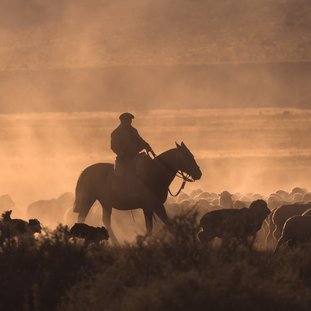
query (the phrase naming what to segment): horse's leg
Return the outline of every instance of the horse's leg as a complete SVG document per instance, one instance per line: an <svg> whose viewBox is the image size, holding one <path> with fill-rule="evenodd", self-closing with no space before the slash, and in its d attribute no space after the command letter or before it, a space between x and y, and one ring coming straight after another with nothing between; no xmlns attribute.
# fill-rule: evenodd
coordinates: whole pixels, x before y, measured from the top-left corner
<svg viewBox="0 0 311 311"><path fill-rule="evenodd" d="M152 220L153 215L152 211L148 210L146 210L144 209L143 211L145 219L146 229L147 229L147 233L149 236L152 232L153 226L153 218Z"/></svg>
<svg viewBox="0 0 311 311"><path fill-rule="evenodd" d="M157 215L164 224L168 225L169 221L169 219L166 212L164 205L157 205L154 209L155 214Z"/></svg>
<svg viewBox="0 0 311 311"><path fill-rule="evenodd" d="M78 216L78 222L80 223L84 223L90 209L95 202L97 200L93 198L88 198L90 199L84 200L83 205L84 210L82 211L83 212L79 211Z"/></svg>
<svg viewBox="0 0 311 311"><path fill-rule="evenodd" d="M111 227L111 221L112 207L108 205L104 205L104 203L100 201L100 202L102 206L103 213L102 214L102 218L104 225L106 228L108 232L112 242L115 245L119 245L119 243Z"/></svg>

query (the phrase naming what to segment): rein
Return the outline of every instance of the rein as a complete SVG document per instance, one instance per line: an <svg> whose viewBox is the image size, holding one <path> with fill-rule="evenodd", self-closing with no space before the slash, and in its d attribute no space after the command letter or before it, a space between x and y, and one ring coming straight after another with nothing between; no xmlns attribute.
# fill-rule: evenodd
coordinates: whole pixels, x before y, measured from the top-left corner
<svg viewBox="0 0 311 311"><path fill-rule="evenodd" d="M176 194L173 194L169 188L168 187L168 192L169 192L171 196L176 197L180 194L180 192L184 189L187 182L194 182L194 180L188 175L179 170L175 175L175 177L177 177L183 179L183 181L179 189ZM150 151L154 158L157 157L157 156L153 150ZM167 167L169 166L165 164L165 165L168 169L172 171L170 167Z"/></svg>
<svg viewBox="0 0 311 311"><path fill-rule="evenodd" d="M176 177L183 179L183 181L179 189L176 194L172 194L172 193L168 187L168 192L169 192L171 196L176 197L180 194L180 192L184 189L187 182L194 182L194 180L180 171L179 171L175 174L175 178Z"/></svg>
<svg viewBox="0 0 311 311"><path fill-rule="evenodd" d="M177 197L184 188L186 184L186 181L184 180L181 185L179 190L178 190L176 194L173 194L169 188L168 187L168 192L169 192L171 196L176 197Z"/></svg>

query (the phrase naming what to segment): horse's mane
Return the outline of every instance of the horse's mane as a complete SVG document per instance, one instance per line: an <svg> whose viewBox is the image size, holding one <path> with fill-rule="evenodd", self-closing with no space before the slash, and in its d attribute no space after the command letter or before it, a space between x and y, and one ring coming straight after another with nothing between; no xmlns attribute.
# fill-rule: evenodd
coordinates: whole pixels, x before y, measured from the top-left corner
<svg viewBox="0 0 311 311"><path fill-rule="evenodd" d="M177 148L174 148L167 150L156 156L153 160L162 161L166 159L168 159L166 158L172 154L172 153L177 151Z"/></svg>

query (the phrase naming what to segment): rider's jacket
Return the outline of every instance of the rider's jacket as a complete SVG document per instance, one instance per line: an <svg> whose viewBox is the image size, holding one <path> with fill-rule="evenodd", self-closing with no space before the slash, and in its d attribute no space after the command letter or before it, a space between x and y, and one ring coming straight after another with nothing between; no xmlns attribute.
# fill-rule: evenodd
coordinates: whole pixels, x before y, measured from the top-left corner
<svg viewBox="0 0 311 311"><path fill-rule="evenodd" d="M111 134L111 148L113 152L117 154L118 158L124 159L127 158L134 158L138 153L144 149L150 150L150 146L147 142L143 140L136 129L130 125L125 125L121 123Z"/></svg>

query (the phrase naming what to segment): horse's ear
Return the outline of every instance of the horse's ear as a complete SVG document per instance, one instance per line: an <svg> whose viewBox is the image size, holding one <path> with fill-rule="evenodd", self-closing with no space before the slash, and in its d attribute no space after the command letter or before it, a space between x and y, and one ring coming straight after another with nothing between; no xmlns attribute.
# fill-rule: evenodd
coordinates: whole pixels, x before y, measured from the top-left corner
<svg viewBox="0 0 311 311"><path fill-rule="evenodd" d="M187 150L189 150L188 147L183 143L185 142L181 142L181 147L182 147Z"/></svg>
<svg viewBox="0 0 311 311"><path fill-rule="evenodd" d="M181 148L181 147L176 141L175 143L177 148Z"/></svg>

